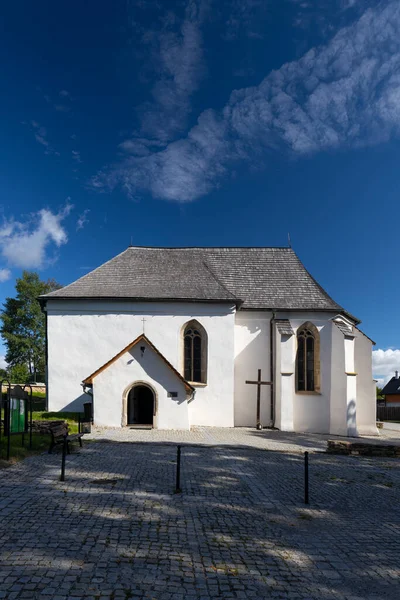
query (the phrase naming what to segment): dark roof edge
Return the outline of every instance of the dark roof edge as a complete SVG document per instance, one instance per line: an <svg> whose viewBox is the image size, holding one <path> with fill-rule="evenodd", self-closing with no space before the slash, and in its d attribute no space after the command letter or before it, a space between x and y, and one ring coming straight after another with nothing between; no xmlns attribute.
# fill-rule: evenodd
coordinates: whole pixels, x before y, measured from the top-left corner
<svg viewBox="0 0 400 600"><path fill-rule="evenodd" d="M44 296L38 296L39 303L44 304L48 301L57 301L61 300L66 301L101 301L124 302L173 302L208 303L206 304L221 303L234 304L239 307L243 304L244 301L233 297L231 298L218 299L176 298L134 297L98 296Z"/></svg>
<svg viewBox="0 0 400 600"><path fill-rule="evenodd" d="M362 331L359 327L355 326L355 329L359 332L365 337L375 346L376 344L377 343L373 340Z"/></svg>
<svg viewBox="0 0 400 600"><path fill-rule="evenodd" d="M239 310L244 311L257 311L280 312L318 312L331 313L336 315L341 314L351 318L358 323L356 319L344 310L340 310L333 308L317 308L313 307L305 308L301 308L269 307L244 307Z"/></svg>

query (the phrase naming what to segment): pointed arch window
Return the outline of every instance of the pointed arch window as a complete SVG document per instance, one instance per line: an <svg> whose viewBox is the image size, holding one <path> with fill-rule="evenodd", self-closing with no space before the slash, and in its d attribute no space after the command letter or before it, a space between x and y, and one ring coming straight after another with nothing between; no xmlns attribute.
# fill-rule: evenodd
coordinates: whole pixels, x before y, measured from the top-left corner
<svg viewBox="0 0 400 600"><path fill-rule="evenodd" d="M190 321L184 328L183 334L184 356L184 378L188 381L195 383L206 383L207 377L207 335L205 329L196 321Z"/></svg>
<svg viewBox="0 0 400 600"><path fill-rule="evenodd" d="M311 323L307 322L300 327L297 332L297 348L296 371L296 387L298 392L320 392L320 359L319 355L320 349L320 341L318 329Z"/></svg>

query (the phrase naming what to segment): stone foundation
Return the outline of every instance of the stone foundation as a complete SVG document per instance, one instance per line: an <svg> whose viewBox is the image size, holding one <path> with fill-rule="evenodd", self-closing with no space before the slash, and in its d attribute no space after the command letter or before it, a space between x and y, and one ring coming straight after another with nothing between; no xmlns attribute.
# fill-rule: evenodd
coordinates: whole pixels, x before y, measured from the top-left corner
<svg viewBox="0 0 400 600"><path fill-rule="evenodd" d="M327 445L327 453L333 454L350 455L374 456L393 457L400 457L400 444L384 444L376 443L358 442L342 440L328 440Z"/></svg>
<svg viewBox="0 0 400 600"><path fill-rule="evenodd" d="M33 433L42 434L50 434L50 429L51 427L61 425L65 423L65 421L63 420L44 420L40 421L36 420L38 421L33 421L32 426L32 431Z"/></svg>

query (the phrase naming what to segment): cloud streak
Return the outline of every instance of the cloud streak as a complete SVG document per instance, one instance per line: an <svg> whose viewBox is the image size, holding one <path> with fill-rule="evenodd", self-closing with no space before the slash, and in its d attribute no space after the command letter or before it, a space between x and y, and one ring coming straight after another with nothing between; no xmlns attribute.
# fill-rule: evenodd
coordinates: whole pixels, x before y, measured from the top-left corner
<svg viewBox="0 0 400 600"><path fill-rule="evenodd" d="M119 163L100 172L93 180L92 186L103 191L119 186L129 195L133 196L140 192L149 192L155 197L178 202L192 201L218 187L231 166L243 161L264 167L269 151L298 156L304 156L317 152L361 147L385 142L400 133L400 4L396 1L390 1L368 10L352 25L342 29L325 45L311 50L298 60L285 64L279 69L270 73L258 86L233 91L222 111L207 110L200 115L197 125L191 129L186 137L168 144L164 149L126 158Z"/></svg>
<svg viewBox="0 0 400 600"><path fill-rule="evenodd" d="M148 31L143 35L142 42L151 47L152 65L158 79L151 89L152 100L139 105L136 109L140 124L139 132L119 146L124 150L124 145L134 144L138 138L149 138L153 141L161 142L165 145L169 141L177 134L181 134L185 130L188 116L191 110L190 100L205 72L203 53L201 28L207 8L208 0L189 0L182 20L168 12L162 20L162 27L158 30ZM132 152L131 148L127 151Z"/></svg>
<svg viewBox="0 0 400 600"><path fill-rule="evenodd" d="M84 228L84 227L88 222L89 224L89 220L87 217L90 211L90 209L85 209L81 215L79 215L76 225L76 230L78 231Z"/></svg>
<svg viewBox="0 0 400 600"><path fill-rule="evenodd" d="M60 156L60 153L53 148L48 140L47 136L47 132L46 128L42 126L36 121L32 119L31 124L34 134L36 141L45 148L45 155L51 155Z"/></svg>
<svg viewBox="0 0 400 600"><path fill-rule="evenodd" d="M12 220L4 222L0 228L0 253L8 266L26 269L35 268L43 268L50 260L47 252L52 245L59 247L67 243L68 237L65 229L62 224L63 220L68 216L73 207L68 198L65 206L56 214L46 208L32 214L26 222ZM9 269L2 269L3 272L9 273Z"/></svg>

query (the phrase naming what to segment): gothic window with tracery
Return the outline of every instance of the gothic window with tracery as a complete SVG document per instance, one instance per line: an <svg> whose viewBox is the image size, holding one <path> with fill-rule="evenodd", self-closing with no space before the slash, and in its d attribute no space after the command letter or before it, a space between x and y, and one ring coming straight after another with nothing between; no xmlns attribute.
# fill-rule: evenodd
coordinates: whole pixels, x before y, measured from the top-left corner
<svg viewBox="0 0 400 600"><path fill-rule="evenodd" d="M296 370L297 378L296 387L298 392L312 392L319 391L319 376L320 372L319 363L319 333L316 327L312 324L308 322L301 326L297 332L297 351Z"/></svg>
<svg viewBox="0 0 400 600"><path fill-rule="evenodd" d="M195 321L192 321L185 326L183 336L184 340L184 376L187 381L198 383L206 383L207 359L207 336L203 327Z"/></svg>

